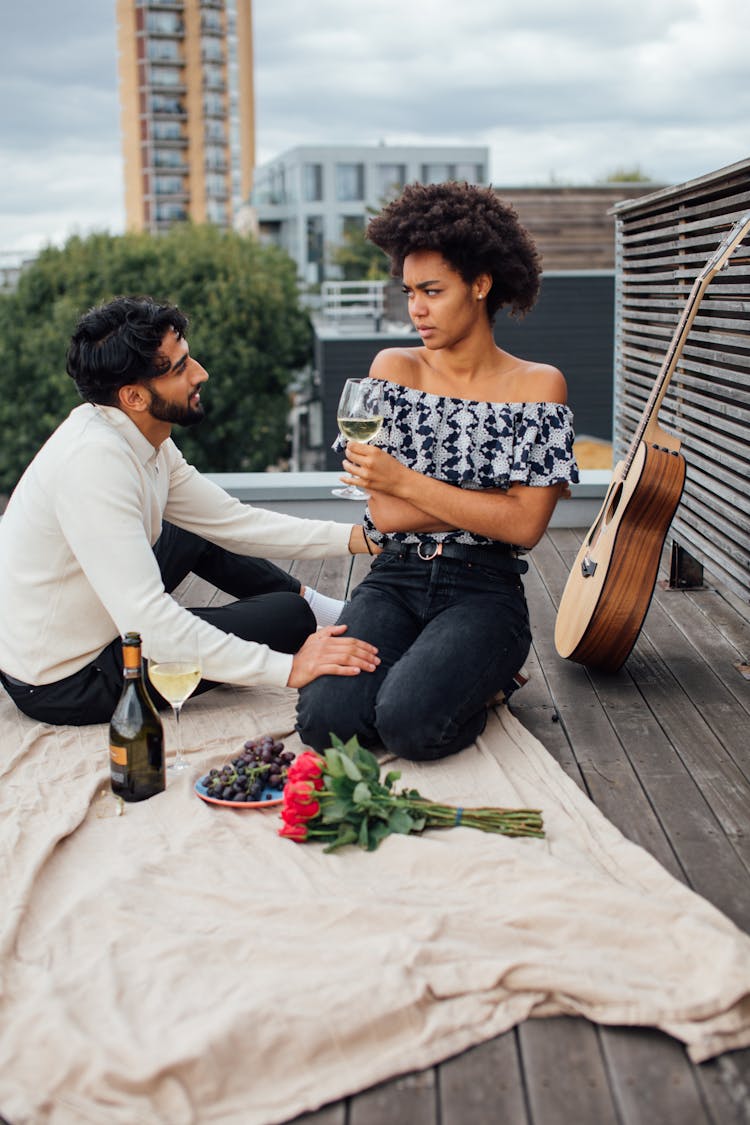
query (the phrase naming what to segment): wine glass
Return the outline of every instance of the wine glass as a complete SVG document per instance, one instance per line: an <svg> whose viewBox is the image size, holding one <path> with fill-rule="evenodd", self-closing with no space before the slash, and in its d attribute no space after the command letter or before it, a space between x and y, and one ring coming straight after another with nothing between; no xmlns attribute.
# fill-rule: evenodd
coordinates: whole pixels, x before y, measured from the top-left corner
<svg viewBox="0 0 750 1125"><path fill-rule="evenodd" d="M369 442L375 438L383 425L382 386L380 380L347 379L342 390L337 410L337 422L341 433L345 439L362 442ZM368 500L368 494L355 486L348 486L332 489L333 494L342 498L358 500Z"/></svg>
<svg viewBox="0 0 750 1125"><path fill-rule="evenodd" d="M175 717L177 738L175 759L166 768L176 773L190 766L183 753L182 734L179 720L182 706L196 688L201 678L201 665L198 638L192 633L178 639L170 635L162 637L158 635L152 639L149 648L148 675L153 686L171 706Z"/></svg>

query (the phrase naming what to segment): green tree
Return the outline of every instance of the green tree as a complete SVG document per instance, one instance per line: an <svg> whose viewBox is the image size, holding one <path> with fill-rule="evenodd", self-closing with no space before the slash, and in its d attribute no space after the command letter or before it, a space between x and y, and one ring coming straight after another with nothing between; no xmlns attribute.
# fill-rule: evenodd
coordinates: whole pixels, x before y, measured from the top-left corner
<svg viewBox="0 0 750 1125"><path fill-rule="evenodd" d="M120 294L145 294L178 305L190 318L190 349L211 374L203 395L207 416L198 428L173 431L189 460L205 471L262 471L285 453L289 386L294 373L310 359L312 338L309 318L299 303L293 261L278 248L260 246L254 239L210 226L182 225L161 236L97 234L71 238L62 249L48 248L22 274L16 291L0 296L0 491L8 492L40 445L79 400L74 384L64 371L68 341L81 312Z"/></svg>
<svg viewBox="0 0 750 1125"><path fill-rule="evenodd" d="M390 275L388 258L381 249L366 239L364 226L358 223L350 223L344 226L341 243L331 250L331 261L341 269L344 280L354 281L359 280L379 280L388 279Z"/></svg>
<svg viewBox="0 0 750 1125"><path fill-rule="evenodd" d="M642 171L639 165L630 167L618 166L611 172L605 176L603 183L646 183L651 182L651 177Z"/></svg>

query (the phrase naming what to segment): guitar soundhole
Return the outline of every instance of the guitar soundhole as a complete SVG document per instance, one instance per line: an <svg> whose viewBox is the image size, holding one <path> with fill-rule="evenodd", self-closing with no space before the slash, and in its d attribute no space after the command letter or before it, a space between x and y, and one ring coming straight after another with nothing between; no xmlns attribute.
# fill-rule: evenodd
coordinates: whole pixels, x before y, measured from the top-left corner
<svg viewBox="0 0 750 1125"><path fill-rule="evenodd" d="M611 495L609 504L605 516L605 523L611 522L619 506L622 495L622 484L618 482L618 483Z"/></svg>

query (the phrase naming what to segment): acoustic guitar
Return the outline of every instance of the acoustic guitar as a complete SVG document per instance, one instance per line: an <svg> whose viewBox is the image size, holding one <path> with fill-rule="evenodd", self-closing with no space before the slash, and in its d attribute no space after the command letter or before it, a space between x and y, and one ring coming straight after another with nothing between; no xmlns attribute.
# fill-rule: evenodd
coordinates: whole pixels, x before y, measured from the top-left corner
<svg viewBox="0 0 750 1125"><path fill-rule="evenodd" d="M560 656L606 672L617 672L629 655L641 630L654 590L664 541L684 488L686 465L678 439L658 426L657 415L700 303L712 278L722 269L750 229L750 210L737 221L695 280L653 388L625 458L616 465L604 502L576 557L558 609L554 638Z"/></svg>

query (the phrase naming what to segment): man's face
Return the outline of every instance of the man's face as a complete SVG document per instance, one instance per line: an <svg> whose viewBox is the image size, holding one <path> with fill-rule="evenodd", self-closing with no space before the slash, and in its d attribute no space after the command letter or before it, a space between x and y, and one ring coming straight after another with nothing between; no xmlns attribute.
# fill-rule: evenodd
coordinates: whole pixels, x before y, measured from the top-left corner
<svg viewBox="0 0 750 1125"><path fill-rule="evenodd" d="M160 351L169 361L171 367L163 374L149 380L146 384L151 396L149 411L152 417L160 421L185 426L191 426L201 421L205 413L200 397L200 386L208 377L207 371L190 355L187 341L170 330L163 339Z"/></svg>

